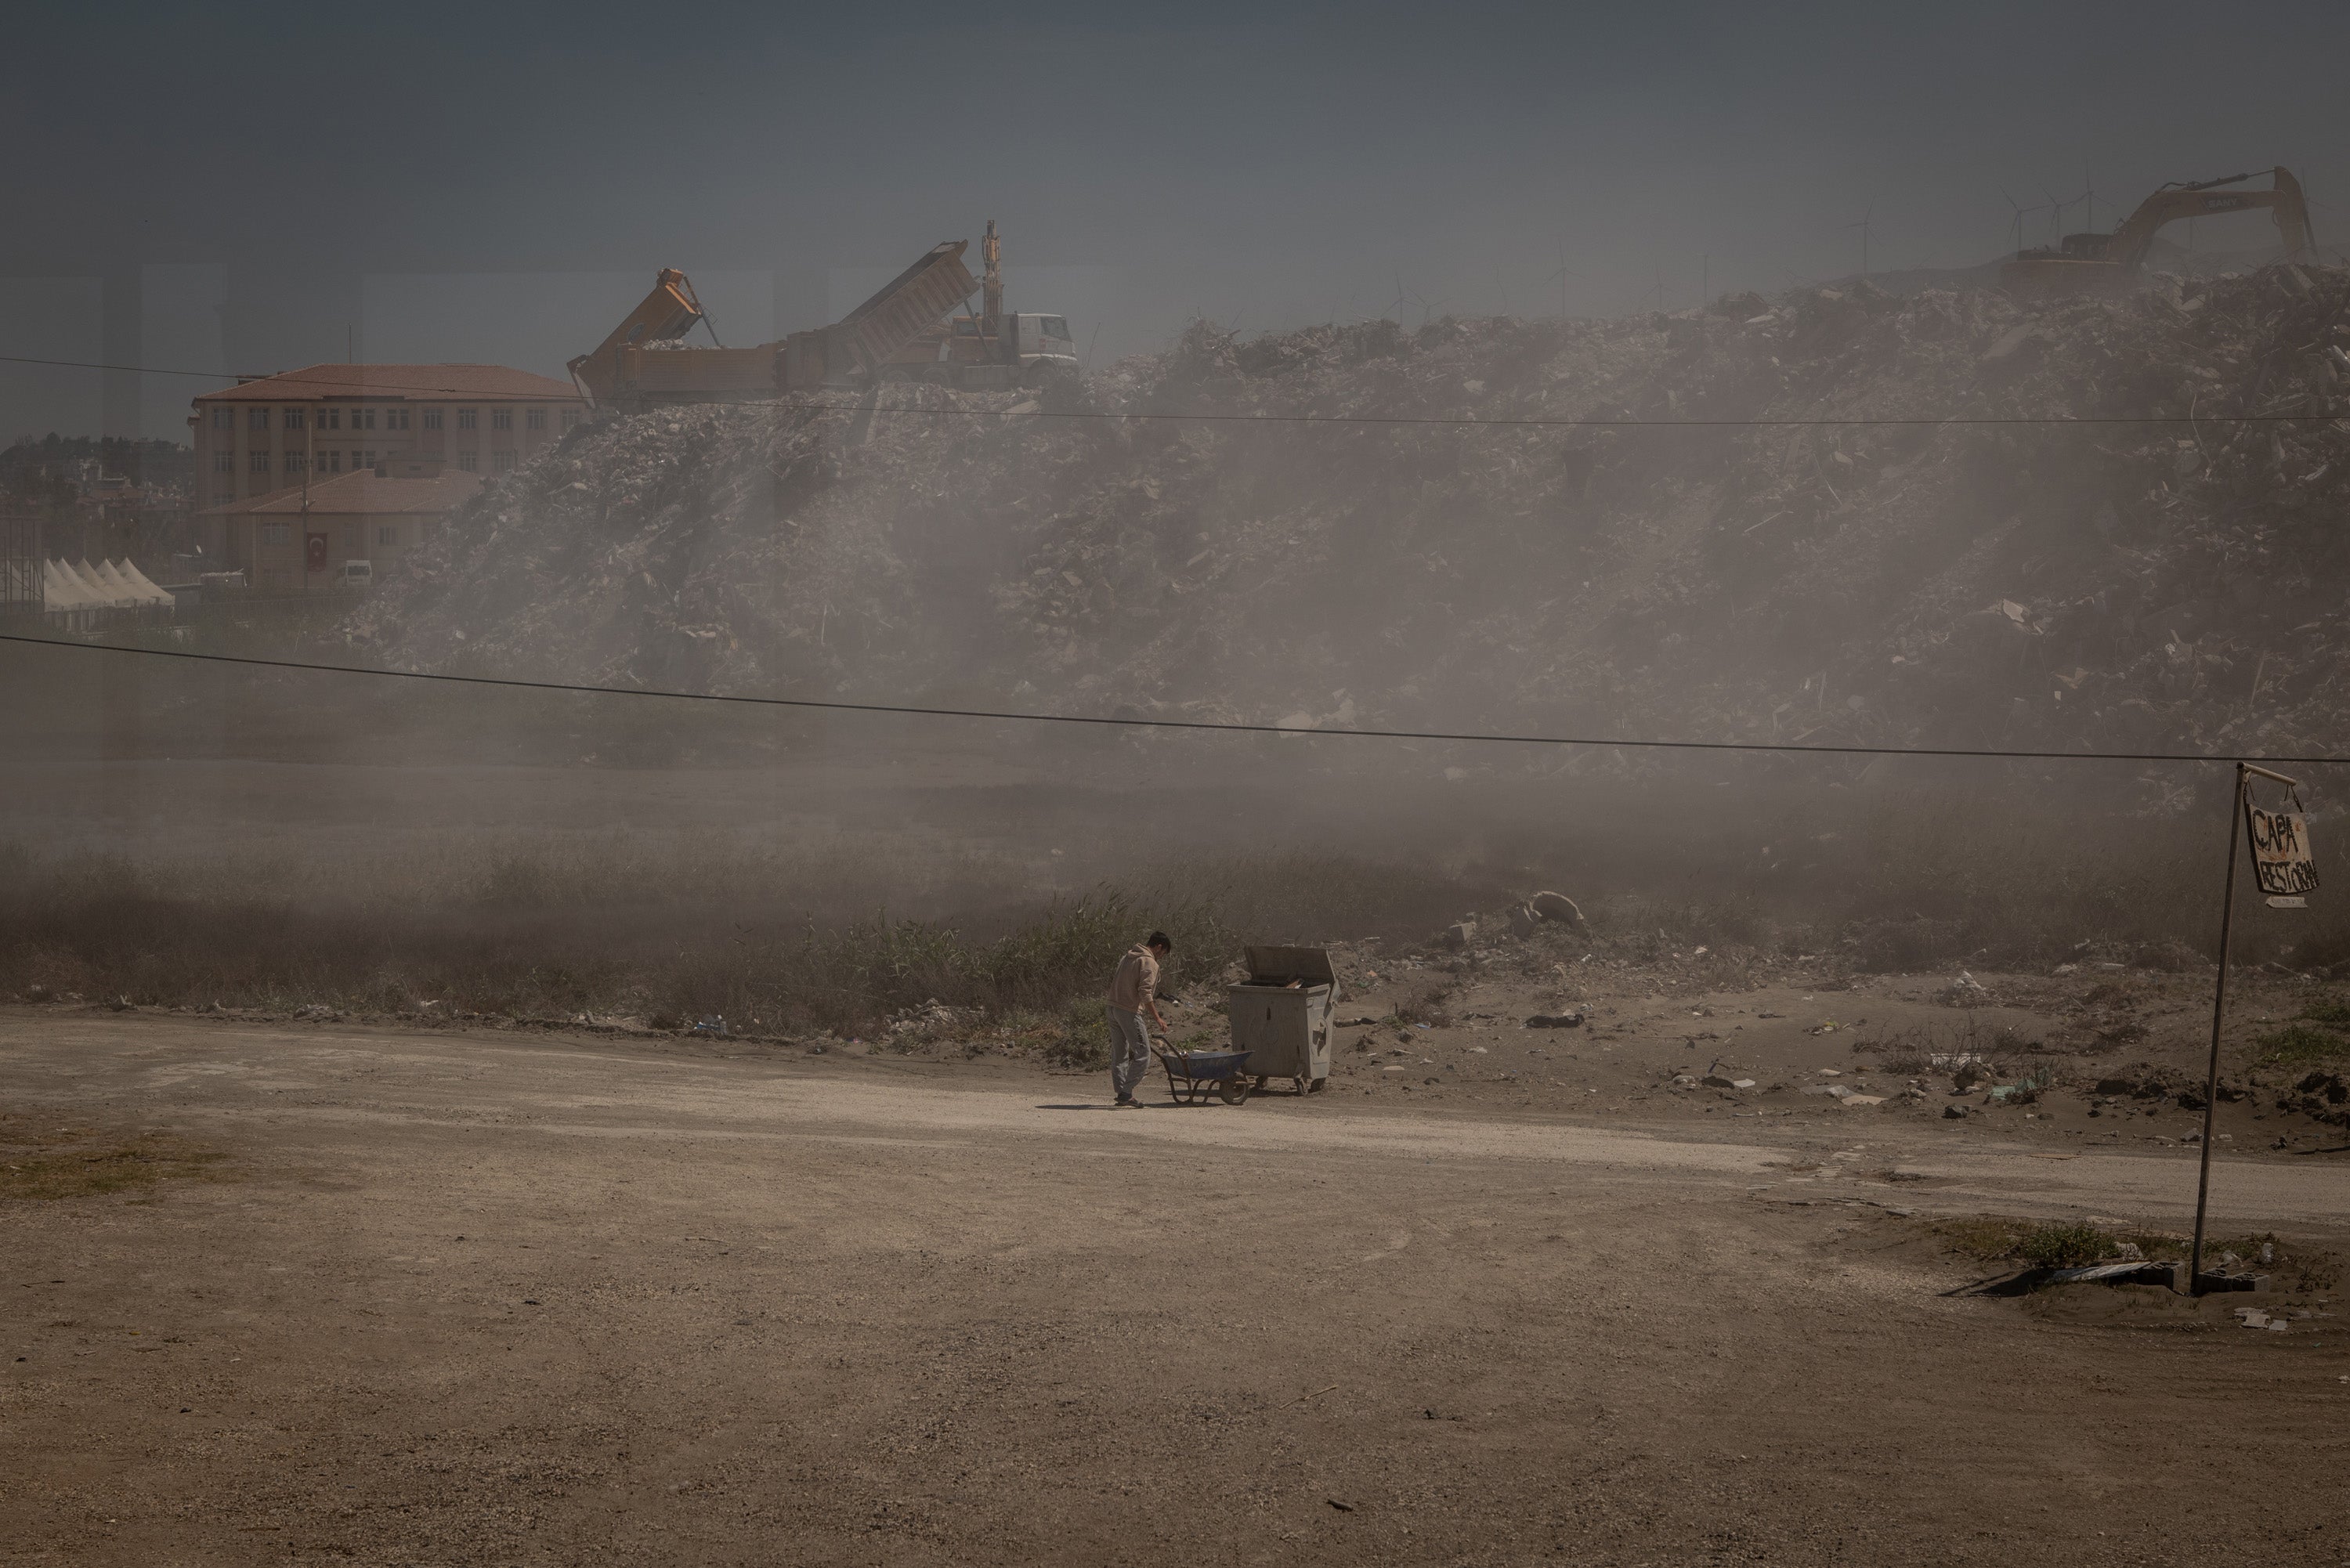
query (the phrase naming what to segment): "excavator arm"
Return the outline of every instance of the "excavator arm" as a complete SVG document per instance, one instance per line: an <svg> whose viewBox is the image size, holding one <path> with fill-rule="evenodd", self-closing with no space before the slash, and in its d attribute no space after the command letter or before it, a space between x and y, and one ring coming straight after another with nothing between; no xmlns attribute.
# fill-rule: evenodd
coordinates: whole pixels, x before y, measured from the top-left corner
<svg viewBox="0 0 2350 1568"><path fill-rule="evenodd" d="M2315 248L2306 202L2297 178L2281 166L2268 171L2272 177L2272 190L2224 189L2254 177L2251 172L2193 184L2168 187L2148 197L2104 242L2099 257L2134 272L2143 265L2159 229L2178 220L2264 208L2270 211L2280 234L2287 261L2311 259Z"/></svg>
<svg viewBox="0 0 2350 1568"><path fill-rule="evenodd" d="M593 352L569 360L567 369L599 402L609 399L619 385L619 350L624 347L681 337L703 318L703 312L684 274L677 269L661 269L652 290Z"/></svg>

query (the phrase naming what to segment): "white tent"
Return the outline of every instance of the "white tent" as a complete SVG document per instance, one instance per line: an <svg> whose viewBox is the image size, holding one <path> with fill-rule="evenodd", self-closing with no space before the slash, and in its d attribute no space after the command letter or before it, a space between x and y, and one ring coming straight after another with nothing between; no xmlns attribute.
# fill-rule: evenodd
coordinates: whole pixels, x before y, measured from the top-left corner
<svg viewBox="0 0 2350 1568"><path fill-rule="evenodd" d="M78 572L104 599L109 608L139 608L140 601L111 566L103 561L95 566L85 559L78 564Z"/></svg>
<svg viewBox="0 0 2350 1568"><path fill-rule="evenodd" d="M169 607L175 603L174 595L154 584L140 572L130 559L127 557L119 563L107 562L105 566L127 594L140 604L146 607Z"/></svg>
<svg viewBox="0 0 2350 1568"><path fill-rule="evenodd" d="M169 589L156 584L126 557L121 566L122 570L134 587L141 590L159 605L176 605L176 596Z"/></svg>
<svg viewBox="0 0 2350 1568"><path fill-rule="evenodd" d="M45 607L48 612L62 613L79 611L96 607L94 597L63 560L45 560L43 566Z"/></svg>
<svg viewBox="0 0 2350 1568"><path fill-rule="evenodd" d="M114 607L115 594L93 577L87 561L78 566L73 563L59 559L49 564L67 591L66 607L76 610Z"/></svg>

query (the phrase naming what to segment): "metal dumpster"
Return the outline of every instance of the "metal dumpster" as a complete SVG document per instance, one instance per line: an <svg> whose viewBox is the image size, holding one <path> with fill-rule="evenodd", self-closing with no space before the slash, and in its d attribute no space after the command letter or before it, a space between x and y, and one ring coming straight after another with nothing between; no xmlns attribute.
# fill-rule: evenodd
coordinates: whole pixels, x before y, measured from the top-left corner
<svg viewBox="0 0 2350 1568"><path fill-rule="evenodd" d="M1322 1090L1328 1078L1333 1010L1336 992L1334 971L1326 950L1292 947L1253 947L1245 950L1250 978L1228 989L1228 1009L1233 1049L1250 1053L1247 1072L1260 1088L1268 1078L1291 1077L1299 1094Z"/></svg>

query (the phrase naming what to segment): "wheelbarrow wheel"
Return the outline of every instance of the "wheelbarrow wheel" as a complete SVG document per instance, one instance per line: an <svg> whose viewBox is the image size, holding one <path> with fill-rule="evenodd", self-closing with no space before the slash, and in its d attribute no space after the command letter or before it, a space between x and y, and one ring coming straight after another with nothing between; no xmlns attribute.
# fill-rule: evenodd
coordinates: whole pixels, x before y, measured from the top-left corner
<svg viewBox="0 0 2350 1568"><path fill-rule="evenodd" d="M1244 1103L1250 1093L1250 1081L1244 1076L1238 1075L1222 1081L1218 1085L1219 1096L1228 1105L1238 1106Z"/></svg>

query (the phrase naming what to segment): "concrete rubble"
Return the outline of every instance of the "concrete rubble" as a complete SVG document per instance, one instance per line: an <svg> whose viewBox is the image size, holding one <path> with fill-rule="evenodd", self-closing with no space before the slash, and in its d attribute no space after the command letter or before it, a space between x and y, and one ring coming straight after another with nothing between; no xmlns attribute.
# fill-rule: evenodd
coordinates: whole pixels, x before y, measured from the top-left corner
<svg viewBox="0 0 2350 1568"><path fill-rule="evenodd" d="M1026 394L889 385L874 399L660 411L586 424L537 463L495 482L349 623L354 642L394 664L730 691L1238 720L1287 727L1508 727L1787 741L2307 752L2350 726L2345 557L2333 546L2350 475L2350 272L2277 266L2155 286L2126 298L2020 302L1991 289L1895 296L1865 284L1605 320L1452 319L1323 327L1243 340L1201 323L1165 351ZM1477 423L1179 422L1148 412ZM2179 423L1950 423L1955 420L2124 421L2151 414ZM1700 425L1748 420L1917 421Z"/></svg>

